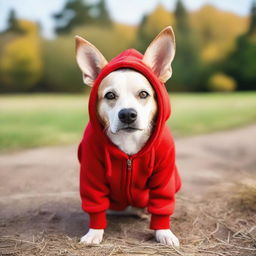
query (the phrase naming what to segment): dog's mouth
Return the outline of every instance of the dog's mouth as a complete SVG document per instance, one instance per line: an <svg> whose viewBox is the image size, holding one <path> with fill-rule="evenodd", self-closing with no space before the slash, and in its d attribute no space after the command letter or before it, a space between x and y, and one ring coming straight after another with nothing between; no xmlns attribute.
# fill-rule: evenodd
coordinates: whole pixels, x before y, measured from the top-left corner
<svg viewBox="0 0 256 256"><path fill-rule="evenodd" d="M143 130L138 128L127 126L129 127L123 127L119 129L118 130L118 131L122 131L130 133L138 131L142 131Z"/></svg>

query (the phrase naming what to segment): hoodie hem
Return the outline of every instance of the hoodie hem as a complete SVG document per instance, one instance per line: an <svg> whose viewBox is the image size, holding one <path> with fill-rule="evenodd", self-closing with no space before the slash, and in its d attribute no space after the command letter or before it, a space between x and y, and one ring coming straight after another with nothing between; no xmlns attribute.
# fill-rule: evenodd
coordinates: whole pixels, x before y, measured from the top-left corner
<svg viewBox="0 0 256 256"><path fill-rule="evenodd" d="M170 229L171 225L170 227L170 215L158 215L152 214L151 217L150 225L150 229L156 230L161 229Z"/></svg>
<svg viewBox="0 0 256 256"><path fill-rule="evenodd" d="M90 221L89 228L98 229L105 229L107 227L106 212L107 211L101 211L103 212L93 213L89 213L90 219Z"/></svg>

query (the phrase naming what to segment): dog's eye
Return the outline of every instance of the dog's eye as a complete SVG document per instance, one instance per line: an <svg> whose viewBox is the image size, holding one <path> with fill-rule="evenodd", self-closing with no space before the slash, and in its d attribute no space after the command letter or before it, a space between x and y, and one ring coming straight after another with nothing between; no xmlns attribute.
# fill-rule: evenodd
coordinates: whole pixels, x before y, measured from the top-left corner
<svg viewBox="0 0 256 256"><path fill-rule="evenodd" d="M107 100L112 100L116 99L116 95L112 92L109 92L105 94L104 98L109 99Z"/></svg>
<svg viewBox="0 0 256 256"><path fill-rule="evenodd" d="M141 91L139 94L139 97L142 99L144 99L148 97L149 95L150 94L145 91Z"/></svg>

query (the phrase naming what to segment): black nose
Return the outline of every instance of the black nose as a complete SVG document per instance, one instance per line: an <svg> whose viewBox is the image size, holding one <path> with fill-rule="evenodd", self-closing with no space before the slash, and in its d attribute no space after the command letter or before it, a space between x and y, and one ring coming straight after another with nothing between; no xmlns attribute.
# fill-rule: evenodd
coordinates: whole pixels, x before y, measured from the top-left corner
<svg viewBox="0 0 256 256"><path fill-rule="evenodd" d="M132 123L136 120L137 116L137 114L136 110L131 108L126 108L128 109L122 109L118 114L118 116L121 122L128 124Z"/></svg>

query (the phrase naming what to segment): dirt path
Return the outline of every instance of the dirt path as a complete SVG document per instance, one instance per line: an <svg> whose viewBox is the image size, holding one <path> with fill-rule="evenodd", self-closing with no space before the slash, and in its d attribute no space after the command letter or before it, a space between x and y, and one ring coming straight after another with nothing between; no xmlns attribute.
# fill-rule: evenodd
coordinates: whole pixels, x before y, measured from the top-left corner
<svg viewBox="0 0 256 256"><path fill-rule="evenodd" d="M41 148L0 155L0 237L15 237L19 239L31 240L45 232L64 235L77 238L85 233L87 228L87 215L81 211L78 190L78 182L79 174L76 153L76 145L72 146ZM217 191L221 184L235 182L250 176L256 170L256 124L248 127L236 130L215 133L210 135L202 135L190 138L176 139L178 165L183 181L183 187L179 196L192 200L202 200L211 192ZM109 233L114 232L116 226L110 216ZM182 208L177 204L176 218L182 215ZM0 256L2 248L9 249L8 244L6 247L0 245ZM121 216L120 223L124 221ZM130 218L127 222L133 222Z"/></svg>

